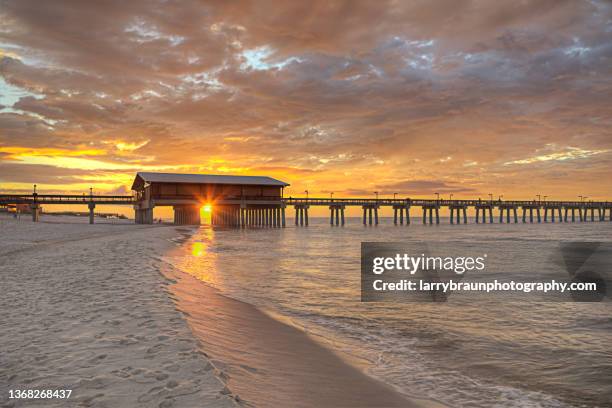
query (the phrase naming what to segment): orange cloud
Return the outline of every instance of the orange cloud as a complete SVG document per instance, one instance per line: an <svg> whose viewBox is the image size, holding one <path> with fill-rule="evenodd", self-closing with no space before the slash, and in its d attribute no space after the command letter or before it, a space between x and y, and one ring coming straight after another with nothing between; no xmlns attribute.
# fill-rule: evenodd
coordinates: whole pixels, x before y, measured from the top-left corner
<svg viewBox="0 0 612 408"><path fill-rule="evenodd" d="M106 154L106 150L96 149L80 149L74 150L55 148L37 148L13 146L0 146L0 153L4 153L8 154L8 158L17 159L17 161L20 157L29 156L66 157L98 156Z"/></svg>

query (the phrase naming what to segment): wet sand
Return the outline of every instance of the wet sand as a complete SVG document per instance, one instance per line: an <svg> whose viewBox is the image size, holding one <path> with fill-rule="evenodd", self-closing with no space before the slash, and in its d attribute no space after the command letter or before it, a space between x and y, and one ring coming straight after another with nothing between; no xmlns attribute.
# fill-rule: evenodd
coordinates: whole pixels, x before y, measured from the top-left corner
<svg viewBox="0 0 612 408"><path fill-rule="evenodd" d="M411 400L348 364L333 352L322 346L298 329L276 320L252 305L223 296L218 291L188 274L167 265L163 269L166 276L177 282L169 288L176 297L177 307L185 313L192 330L201 341L213 364L220 370L228 386L244 405L259 407L434 407L441 406L435 402Z"/></svg>

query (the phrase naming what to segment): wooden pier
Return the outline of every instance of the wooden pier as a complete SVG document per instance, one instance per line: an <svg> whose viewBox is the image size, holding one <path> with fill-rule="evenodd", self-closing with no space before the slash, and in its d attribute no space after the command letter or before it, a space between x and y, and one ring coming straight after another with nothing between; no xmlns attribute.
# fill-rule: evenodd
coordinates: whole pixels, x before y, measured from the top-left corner
<svg viewBox="0 0 612 408"><path fill-rule="evenodd" d="M451 224L465 224L469 222L467 212L471 207L475 210L474 223L494 223L496 211L499 223L519 223L518 211L522 210L522 223L536 223L549 222L548 214L550 213L550 222L576 222L576 212L580 222L612 220L612 202L596 201L585 202L579 201L551 201L517 200L510 201L496 200L484 200L478 199L464 200L424 199L388 199L342 198L283 198L283 205L306 209L306 219L309 206L328 206L332 212L330 219L333 226L333 208L345 208L351 206L361 206L363 210L362 224L367 225L377 225L379 221L379 212L385 207L392 207L393 213L394 225L410 225L410 211L413 206L421 209L422 213L422 224L440 224L440 208L448 208L450 215L449 220Z"/></svg>
<svg viewBox="0 0 612 408"><path fill-rule="evenodd" d="M243 176L138 172L132 185L133 195L94 195L92 188L87 195L37 194L35 185L33 194L0 194L0 206L16 205L27 206L35 222L39 220L41 204L62 205L86 204L89 210L89 222L94 224L94 210L97 205L132 205L135 212L135 222L141 224L153 224L153 209L162 206L172 206L174 213L174 223L178 225L197 225L201 224L200 209L205 206L212 206L211 224L217 226L240 227L286 227L286 209L291 206L295 211L295 226L309 226L309 208L314 207L327 207L330 212L329 222L331 226L344 226L346 222L345 211L347 207L362 207L362 225L379 225L381 212L387 207L393 210L393 225L410 225L412 207L422 210L422 224L440 224L440 210L446 208L450 211L450 224L465 224L469 222L468 209L475 209L474 223L494 223L496 211L499 223L519 223L518 213L520 209L523 223L543 223L552 222L579 222L612 220L612 201L557 201L521 200L515 201L468 199L463 200L392 198L340 198L284 197L283 192L288 183L265 176Z"/></svg>
<svg viewBox="0 0 612 408"><path fill-rule="evenodd" d="M440 213L442 207L450 211L449 223L454 224L466 224L470 222L466 211L471 208L475 210L474 223L508 223L519 223L519 210L522 223L579 222L612 221L612 201L545 201L523 200L513 201L491 200L474 200L355 198L320 198L235 195L215 199L213 209L212 224L239 227L284 227L286 223L286 209L291 206L295 211L295 226L309 226L309 208L314 207L327 207L330 211L330 226L343 226L346 222L345 211L347 207L362 207L362 224L367 225L378 225L384 208L392 209L394 225L411 225L411 210L422 212L422 224L440 224ZM89 208L90 223L94 222L94 210L97 205L130 205L136 209L136 223L152 223L152 209L156 203L152 199L146 206L151 212L141 212L143 198L137 195L129 196L37 194L0 194L0 205L27 204L31 210L33 222L39 220L41 205L83 204ZM184 195L162 204L175 206L175 224L200 224L199 208L207 202L204 197Z"/></svg>

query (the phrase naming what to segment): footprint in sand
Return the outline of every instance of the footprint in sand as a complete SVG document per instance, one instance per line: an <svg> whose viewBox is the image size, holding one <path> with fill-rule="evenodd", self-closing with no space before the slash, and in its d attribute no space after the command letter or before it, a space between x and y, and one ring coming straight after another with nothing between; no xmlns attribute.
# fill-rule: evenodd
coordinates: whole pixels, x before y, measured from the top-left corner
<svg viewBox="0 0 612 408"><path fill-rule="evenodd" d="M89 360L90 363L97 364L99 363L107 357L107 355L105 354L101 354Z"/></svg>
<svg viewBox="0 0 612 408"><path fill-rule="evenodd" d="M163 401L157 406L160 408L170 408L174 406L174 400L172 399L167 399Z"/></svg>

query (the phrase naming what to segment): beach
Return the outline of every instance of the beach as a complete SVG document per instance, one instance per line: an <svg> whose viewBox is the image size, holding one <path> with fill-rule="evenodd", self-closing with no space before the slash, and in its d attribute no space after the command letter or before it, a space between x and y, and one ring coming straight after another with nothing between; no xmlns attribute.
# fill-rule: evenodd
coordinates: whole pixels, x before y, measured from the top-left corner
<svg viewBox="0 0 612 408"><path fill-rule="evenodd" d="M159 273L159 255L173 245L177 233L174 226L137 226L131 223L101 223L88 225L85 218L43 216L43 222L33 223L25 217L19 221L3 216L0 220L0 279L2 291L0 298L0 405L4 407L58 406L101 407L234 407L236 402L222 380L223 374L216 369L205 355L182 315L176 308L168 291L169 281ZM69 399L8 399L10 389L46 389L73 390Z"/></svg>
<svg viewBox="0 0 612 408"><path fill-rule="evenodd" d="M85 217L45 216L37 223L0 216L0 282L3 292L0 303L0 407L279 407L490 407L538 406L545 407L603 406L609 398L611 366L609 356L609 304L512 302L513 315L507 315L506 303L497 301L459 302L452 306L412 303L364 303L359 301L359 246L365 236L374 241L430 241L438 246L477 245L494 255L500 245L517 260L523 254L528 261L511 264L527 270L548 268L558 241L572 239L593 240L609 231L609 224L483 226L477 231L449 226L398 228L388 224L365 229L356 222L340 229L330 228L324 219L313 219L310 227L230 229L163 224L136 225L127 220L101 220L90 226ZM71 390L69 399L9 399L11 390Z"/></svg>
<svg viewBox="0 0 612 408"><path fill-rule="evenodd" d="M88 225L84 217L44 216L42 222L33 223L26 218L18 220L3 216L0 220L2 242L0 277L4 294L0 301L3 318L0 324L0 371L1 403L3 407L45 406L126 407L218 407L249 406L342 407L346 406L429 407L440 406L432 402L411 399L362 372L294 326L276 319L254 306L222 295L212 287L164 261L164 254L181 248L198 229L168 225L144 226L118 220ZM72 390L69 399L8 399L10 390L48 390Z"/></svg>

